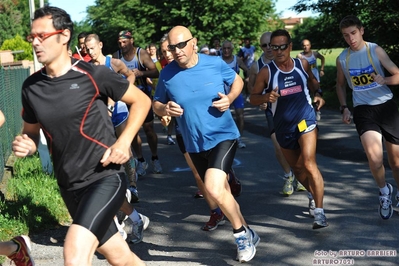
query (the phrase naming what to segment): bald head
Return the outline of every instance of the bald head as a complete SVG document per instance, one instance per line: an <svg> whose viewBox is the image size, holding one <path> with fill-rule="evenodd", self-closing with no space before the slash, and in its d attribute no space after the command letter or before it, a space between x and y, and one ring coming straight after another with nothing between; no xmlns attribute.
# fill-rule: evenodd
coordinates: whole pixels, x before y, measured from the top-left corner
<svg viewBox="0 0 399 266"><path fill-rule="evenodd" d="M183 26L176 26L170 30L168 34L168 38L169 42L168 48L173 55L174 59L179 65L180 67L185 68L189 68L196 65L198 61L198 57L196 53L197 47L196 45L197 41L192 35L189 29Z"/></svg>
<svg viewBox="0 0 399 266"><path fill-rule="evenodd" d="M169 40L171 40L173 38L181 37L182 40L186 40L192 38L192 35L189 29L183 26L174 26L170 31L168 35L169 35ZM174 43L173 43L171 44L176 44Z"/></svg>
<svg viewBox="0 0 399 266"><path fill-rule="evenodd" d="M262 34L260 38L260 44L266 43L270 43L270 39L272 32L266 32Z"/></svg>

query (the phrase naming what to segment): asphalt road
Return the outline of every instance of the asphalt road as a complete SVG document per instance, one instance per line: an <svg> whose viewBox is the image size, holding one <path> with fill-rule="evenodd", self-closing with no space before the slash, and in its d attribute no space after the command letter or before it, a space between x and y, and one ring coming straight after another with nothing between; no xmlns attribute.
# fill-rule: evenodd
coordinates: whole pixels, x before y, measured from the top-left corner
<svg viewBox="0 0 399 266"><path fill-rule="evenodd" d="M255 258L247 265L399 265L398 250L399 216L396 211L390 220L382 220L377 213L378 201L378 190L368 168L366 157L359 141L353 124L345 126L340 120L340 115L338 111L323 110L320 125L317 160L325 182L324 208L330 226L324 229L312 230L313 219L308 216L308 200L305 192L295 192L291 197L284 197L279 193L283 184L283 176L282 171L275 158L271 141L266 135L266 126L264 114L254 107L247 106L245 112L245 133L243 137L247 147L236 151L235 170L243 185L243 194L237 198L244 216L249 224L259 235L261 239ZM145 234L143 242L136 245L131 244L131 249L149 265L159 266L168 265L240 265L236 260L236 247L229 222L212 232L205 232L199 229L209 218L209 211L204 200L193 198L196 188L194 180L177 146L168 146L161 125L157 121L156 126L159 139L159 155L164 171L163 175L149 173L139 179L138 185L141 201L136 205L137 209L152 220ZM61 227L45 234L32 236L33 252L37 265L62 265L62 240L67 228ZM100 255L95 255L92 265L108 265ZM145 158L150 161L150 154L148 145L143 144ZM396 187L388 166L386 179Z"/></svg>

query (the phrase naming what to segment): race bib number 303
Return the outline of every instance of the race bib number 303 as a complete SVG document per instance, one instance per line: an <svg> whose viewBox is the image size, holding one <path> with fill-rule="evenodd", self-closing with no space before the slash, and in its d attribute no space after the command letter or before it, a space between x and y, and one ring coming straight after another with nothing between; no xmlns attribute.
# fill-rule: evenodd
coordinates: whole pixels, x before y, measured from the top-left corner
<svg viewBox="0 0 399 266"><path fill-rule="evenodd" d="M358 91L371 89L380 86L378 83L374 82L372 77L371 76L372 73L376 73L375 72L371 64L370 66L360 69L349 69L349 72L354 91Z"/></svg>

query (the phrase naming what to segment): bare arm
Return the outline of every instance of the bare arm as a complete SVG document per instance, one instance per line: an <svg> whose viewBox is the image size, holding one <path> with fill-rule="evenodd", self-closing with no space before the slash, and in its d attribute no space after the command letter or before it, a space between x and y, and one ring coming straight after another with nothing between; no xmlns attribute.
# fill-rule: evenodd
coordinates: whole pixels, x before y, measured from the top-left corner
<svg viewBox="0 0 399 266"><path fill-rule="evenodd" d="M0 109L0 128L5 122L5 117L2 111Z"/></svg>
<svg viewBox="0 0 399 266"><path fill-rule="evenodd" d="M248 81L247 86L249 93L251 93L253 88L255 84L256 78L256 76L258 72L258 64L255 62L251 67L248 74Z"/></svg>
<svg viewBox="0 0 399 266"><path fill-rule="evenodd" d="M133 70L136 77L154 78L158 78L159 76L159 72L155 64L152 60L149 54L143 49L141 49L140 52L140 59L142 60L142 64L148 69L139 71L140 70L136 69Z"/></svg>
<svg viewBox="0 0 399 266"><path fill-rule="evenodd" d="M246 65L242 60L243 59L241 59L237 57L237 61L239 68L241 68L244 72L248 73L249 70Z"/></svg>
<svg viewBox="0 0 399 266"><path fill-rule="evenodd" d="M315 102L317 107L316 106L317 112L325 103L325 102L320 93L318 92L320 88L320 84L319 83L313 74L313 73L307 60L305 59L301 59L302 63L303 66L305 70L309 77L307 83L308 87L313 94L314 95L313 100L314 104Z"/></svg>
<svg viewBox="0 0 399 266"><path fill-rule="evenodd" d="M268 86L269 73L269 69L267 67L263 67L256 76L256 80L250 96L250 103L253 105L260 105L264 103L271 102L275 102L279 96L279 94L274 90L268 93L264 94L262 94L264 89Z"/></svg>
<svg viewBox="0 0 399 266"><path fill-rule="evenodd" d="M379 46L376 47L376 52L379 60L383 66L392 76L383 78L383 83L376 81L381 84L394 85L395 85L399 84L399 68L392 61L384 50Z"/></svg>
<svg viewBox="0 0 399 266"><path fill-rule="evenodd" d="M134 137L137 133L144 122L145 119L151 106L151 102L149 97L142 92L142 91L132 84L129 84L129 88L125 93L120 100L124 102L128 105L130 105L129 113L135 115L129 115L127 121L125 128L120 135L114 144L106 150L100 162L102 163L104 167L111 163L121 164L127 161L130 157L130 146Z"/></svg>
<svg viewBox="0 0 399 266"><path fill-rule="evenodd" d="M226 95L222 93L219 92L218 95L220 98L219 100L212 102L212 106L216 108L220 111L223 112L229 110L229 108L231 104L238 96L241 93L243 86L244 83L241 77L237 74L236 73L235 79L232 84L231 87L230 92Z"/></svg>
<svg viewBox="0 0 399 266"><path fill-rule="evenodd" d="M347 105L346 100L346 83L344 72L343 72L341 64L338 57L337 56L336 63L337 74L336 85L336 90L337 96L341 106L345 106ZM351 120L350 116L350 112L348 108L344 108L342 111L342 121L347 124L349 124Z"/></svg>
<svg viewBox="0 0 399 266"><path fill-rule="evenodd" d="M133 72L129 69L127 67L120 59L112 58L112 66L115 71L120 74L124 75L128 81L132 84L134 84L135 80L135 76Z"/></svg>
<svg viewBox="0 0 399 266"><path fill-rule="evenodd" d="M325 57L321 54L319 52L315 52L316 56L317 59L318 57L321 61L320 73L320 77L324 76L325 59ZM324 73L321 73L322 72Z"/></svg>

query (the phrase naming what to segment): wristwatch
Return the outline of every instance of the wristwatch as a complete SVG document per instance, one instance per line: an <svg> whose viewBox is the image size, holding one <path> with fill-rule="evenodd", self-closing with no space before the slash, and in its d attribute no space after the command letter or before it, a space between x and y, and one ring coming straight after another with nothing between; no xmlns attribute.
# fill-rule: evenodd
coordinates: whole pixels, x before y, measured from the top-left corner
<svg viewBox="0 0 399 266"><path fill-rule="evenodd" d="M113 113L114 109L114 106L112 105L108 105L107 107L109 112Z"/></svg>
<svg viewBox="0 0 399 266"><path fill-rule="evenodd" d="M340 109L341 114L343 114L343 111L349 107L346 105L342 105L341 104Z"/></svg>

